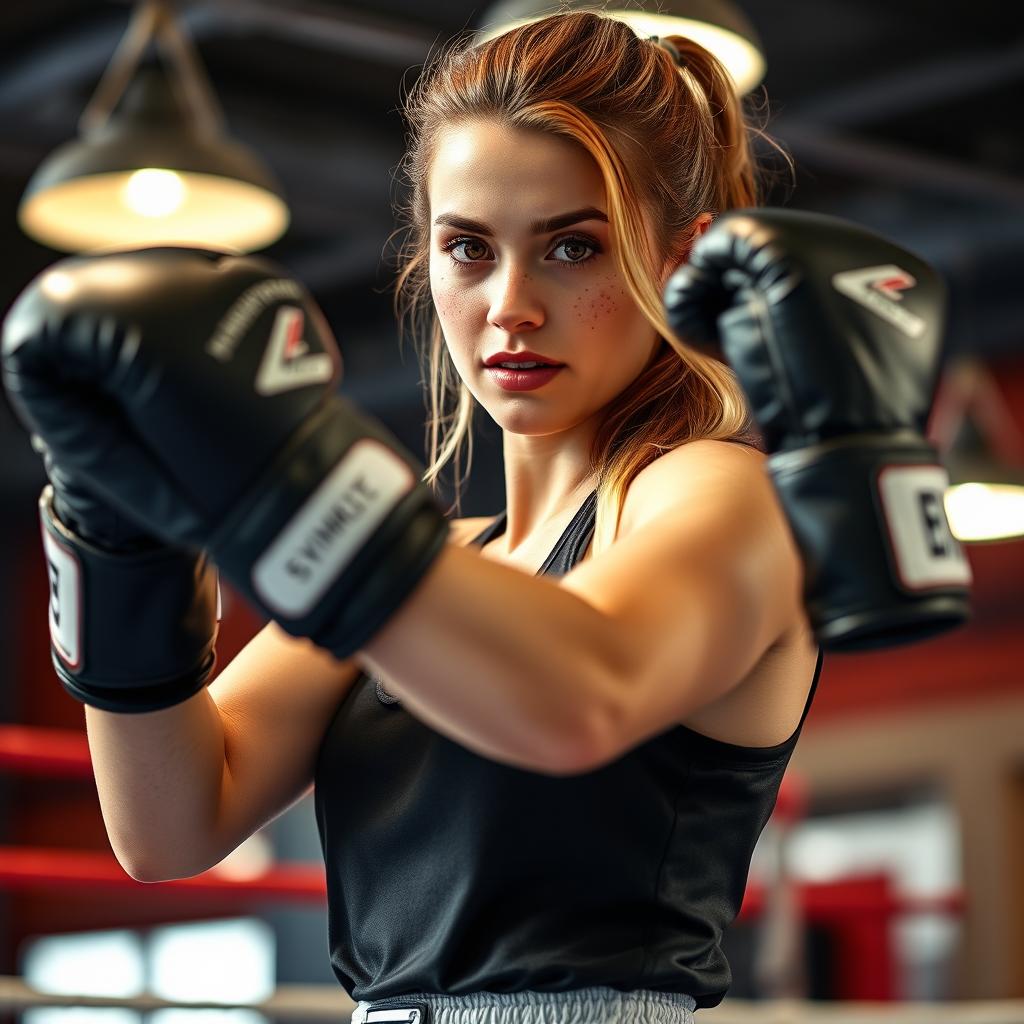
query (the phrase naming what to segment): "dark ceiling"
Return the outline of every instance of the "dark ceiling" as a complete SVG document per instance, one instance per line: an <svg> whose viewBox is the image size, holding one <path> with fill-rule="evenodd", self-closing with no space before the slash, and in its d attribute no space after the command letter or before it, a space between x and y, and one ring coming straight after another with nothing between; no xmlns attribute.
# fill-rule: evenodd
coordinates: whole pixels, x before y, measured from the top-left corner
<svg viewBox="0 0 1024 1024"><path fill-rule="evenodd" d="M769 201L844 216L874 228L937 263L951 282L950 350L1000 357L1024 351L1024 7L995 0L941 4L912 0L741 0L740 5L760 33L767 56L768 132L787 147L798 165L796 187L774 190ZM479 25L488 5L465 0L300 3L287 0L214 0L180 4L183 22L198 46L234 135L257 150L281 179L294 216L286 236L265 252L306 282L323 306L345 352L347 388L419 451L423 409L413 351L400 356L388 289L386 242L395 225L393 174L402 154L401 86L411 82L430 49L457 31ZM27 240L15 225L16 206L30 173L49 151L75 134L77 120L128 22L130 3L63 0L10 0L0 6L0 313L5 311L23 284L59 255ZM21 446L6 424L0 438L5 454ZM482 503L493 512L493 493Z"/></svg>

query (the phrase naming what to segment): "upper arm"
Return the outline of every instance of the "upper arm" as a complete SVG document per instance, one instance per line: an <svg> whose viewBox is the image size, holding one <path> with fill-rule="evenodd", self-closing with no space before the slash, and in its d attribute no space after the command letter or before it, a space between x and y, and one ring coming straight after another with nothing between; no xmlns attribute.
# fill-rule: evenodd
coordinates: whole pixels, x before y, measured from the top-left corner
<svg viewBox="0 0 1024 1024"><path fill-rule="evenodd" d="M611 671L616 683L604 736L594 743L603 763L668 728L735 687L801 614L802 565L760 453L717 441L696 441L668 453L646 467L631 483L624 503L620 536L604 553L575 567L560 582L608 617L616 663Z"/></svg>
<svg viewBox="0 0 1024 1024"><path fill-rule="evenodd" d="M222 716L225 744L225 770L220 803L218 847L222 857L309 792L312 787L317 752L330 719L359 674L359 666L352 660L339 661L307 639L293 637L272 621L263 627L207 687Z"/></svg>
<svg viewBox="0 0 1024 1024"><path fill-rule="evenodd" d="M331 718L359 675L360 667L354 659L338 660L309 640L292 636L271 620L210 683L208 689L221 714L224 729L226 765L221 798L219 848L225 856L247 838L309 793L313 785L316 755ZM452 521L450 544L466 544L490 521L486 517Z"/></svg>

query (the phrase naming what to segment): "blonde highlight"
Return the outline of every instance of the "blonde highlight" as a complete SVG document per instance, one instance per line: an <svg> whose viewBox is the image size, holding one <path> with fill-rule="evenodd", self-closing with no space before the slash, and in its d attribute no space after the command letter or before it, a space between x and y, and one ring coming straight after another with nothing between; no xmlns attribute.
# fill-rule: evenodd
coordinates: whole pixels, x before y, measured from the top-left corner
<svg viewBox="0 0 1024 1024"><path fill-rule="evenodd" d="M761 197L750 141L756 134L783 151L747 118L726 70L707 50L685 36L667 36L681 57L677 64L668 48L639 38L621 21L590 11L561 13L518 27L479 46L457 40L425 69L404 106L412 136L401 166L411 186L411 201L403 213L408 240L400 255L394 302L401 335L412 333L425 377L425 443L429 461L424 478L437 493L443 468L452 464L456 514L472 464L474 399L451 361L429 291L429 207L426 179L441 129L466 120L487 119L515 128L553 134L574 140L594 159L605 184L610 232L618 268L636 306L662 339L647 367L606 408L590 453L598 494L593 554L608 548L616 536L626 489L639 472L659 455L689 441L705 438L755 443L743 394L729 367L687 345L668 325L659 292L661 266L682 261L692 243L691 226L701 212L760 205ZM645 213L654 227L654 249L648 240Z"/></svg>

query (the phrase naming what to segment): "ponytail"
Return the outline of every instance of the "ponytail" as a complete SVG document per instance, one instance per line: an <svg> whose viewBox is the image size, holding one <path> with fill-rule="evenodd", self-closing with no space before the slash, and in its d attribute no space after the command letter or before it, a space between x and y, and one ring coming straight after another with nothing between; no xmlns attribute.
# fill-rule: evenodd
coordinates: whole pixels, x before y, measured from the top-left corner
<svg viewBox="0 0 1024 1024"><path fill-rule="evenodd" d="M428 176L439 139L449 125L476 119L573 139L590 154L603 179L610 213L609 227L622 276L631 297L663 342L649 365L606 407L591 453L591 468L597 475L598 501L593 553L600 553L615 537L626 489L634 477L661 453L700 438L743 440L751 437L744 396L729 366L690 347L666 322L657 273L671 259L678 263L693 241L694 222L703 213L757 205L760 199L749 139L763 133L747 119L729 73L708 50L684 36L667 37L679 60L666 48L642 39L624 22L587 10L552 15L517 27L479 45L459 42L419 76L405 107L412 142L399 169L408 178L410 201L403 210L410 242L403 252L396 290L396 312L413 326L427 324L426 336L417 338L427 386L429 465L424 479L437 489L440 470L470 445L474 398L454 371L429 293L430 215ZM653 227L653 248L644 229L645 219ZM462 478L456 469L456 510Z"/></svg>
<svg viewBox="0 0 1024 1024"><path fill-rule="evenodd" d="M715 213L729 209L756 206L761 202L748 140L749 126L744 115L741 101L732 78L721 63L707 49L687 37L676 35L667 37L679 54L679 74L692 95L694 104L703 122L709 143L708 151L714 164L712 175L716 184Z"/></svg>

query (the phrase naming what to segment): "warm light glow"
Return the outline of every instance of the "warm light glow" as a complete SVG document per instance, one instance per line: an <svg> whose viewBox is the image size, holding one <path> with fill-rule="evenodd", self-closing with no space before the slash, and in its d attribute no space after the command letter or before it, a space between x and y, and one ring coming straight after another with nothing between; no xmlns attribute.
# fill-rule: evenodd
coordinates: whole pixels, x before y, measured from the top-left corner
<svg viewBox="0 0 1024 1024"><path fill-rule="evenodd" d="M64 271L52 270L45 274L40 283L41 291L50 298L60 301L68 299L74 293L75 287L74 279Z"/></svg>
<svg viewBox="0 0 1024 1024"><path fill-rule="evenodd" d="M626 22L639 37L678 35L690 38L715 55L723 64L736 85L737 92L742 96L754 88L764 79L766 65L763 56L748 40L721 27L697 20L677 16L636 11L602 10L602 15ZM484 30L478 39L481 43L522 25L538 20L547 15L538 15L534 17L519 19Z"/></svg>
<svg viewBox="0 0 1024 1024"><path fill-rule="evenodd" d="M185 202L186 188L181 176L173 171L155 168L145 168L131 174L122 191L123 202L133 212L144 217L164 217L177 211Z"/></svg>
<svg viewBox="0 0 1024 1024"><path fill-rule="evenodd" d="M150 180L165 183L164 173L179 179L182 190L180 203L173 211L157 214L152 206L144 213L125 199L134 177L140 173L151 174L155 168L142 172L122 171L76 178L48 188L24 200L17 215L23 231L57 249L72 252L93 252L125 248L166 245L182 245L248 252L270 245L285 232L290 218L287 205L277 196L266 190L232 178L189 172L160 172L161 179L141 178L150 201L157 203L158 190L150 192Z"/></svg>
<svg viewBox="0 0 1024 1024"><path fill-rule="evenodd" d="M1002 540L1024 537L1024 487L1014 485L971 482L950 487L945 494L945 506L952 534L962 542Z"/></svg>

